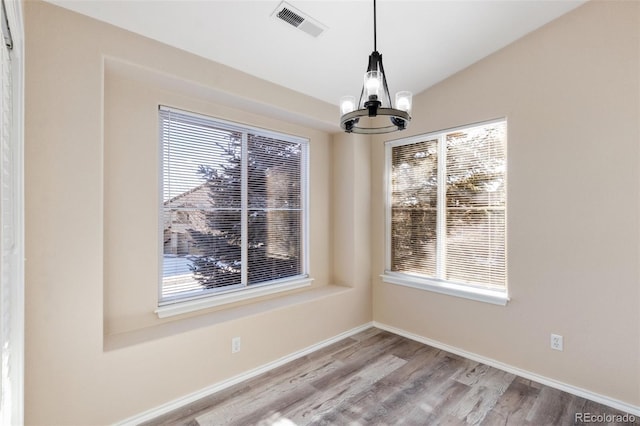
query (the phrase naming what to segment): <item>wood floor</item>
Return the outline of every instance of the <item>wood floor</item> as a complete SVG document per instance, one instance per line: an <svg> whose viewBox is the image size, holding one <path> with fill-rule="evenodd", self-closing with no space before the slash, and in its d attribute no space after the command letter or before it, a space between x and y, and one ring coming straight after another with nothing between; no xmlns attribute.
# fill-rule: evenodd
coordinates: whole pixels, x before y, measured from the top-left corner
<svg viewBox="0 0 640 426"><path fill-rule="evenodd" d="M364 425L496 425L535 426L589 424L576 419L576 413L613 416L626 414L608 407L539 384L502 371L376 328L372 328L320 350L146 423L144 425L188 425L193 426L246 425ZM636 417L634 423L599 422L598 425L640 424L640 418Z"/></svg>

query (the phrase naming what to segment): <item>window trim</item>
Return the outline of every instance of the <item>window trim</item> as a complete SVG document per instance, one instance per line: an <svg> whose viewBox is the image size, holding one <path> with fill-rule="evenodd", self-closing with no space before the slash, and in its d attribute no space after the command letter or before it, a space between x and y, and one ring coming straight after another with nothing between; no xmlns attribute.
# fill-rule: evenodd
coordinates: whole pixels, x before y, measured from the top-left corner
<svg viewBox="0 0 640 426"><path fill-rule="evenodd" d="M393 147L412 144L428 140L438 139L439 145L447 134L478 126L503 122L507 123L507 117L493 119L464 125L394 140L385 141L385 149L383 181L385 217L385 270L380 276L383 282L477 301L504 306L510 301L507 281L503 288L488 286L461 283L404 272L391 271L391 243L392 225L391 208L392 204L391 195L391 172L392 160L391 151ZM442 160L439 154L438 159L439 164L438 173L445 173L440 164ZM445 190L444 185L438 185L438 191ZM440 217L437 222L441 224Z"/></svg>
<svg viewBox="0 0 640 426"><path fill-rule="evenodd" d="M309 190L310 181L309 142L308 138L270 130L241 123L230 121L207 115L188 111L163 105L158 105L158 130L160 126L160 115L161 111L173 112L211 121L222 127L243 132L243 139L247 139L245 133L255 132L259 135L275 139L282 139L294 143L300 143L302 147L301 160L301 179L300 186L302 202L301 227L301 257L300 264L302 272L298 275L250 285L235 285L198 291L190 294L186 292L181 295L174 295L167 297L163 297L163 260L164 250L162 237L164 232L163 221L159 219L158 226L158 265L157 308L154 312L161 318L173 316L213 307L261 297L310 286L313 281L309 273L309 227L310 223L309 218L310 211ZM159 130L158 137L159 144L158 155L158 169L159 218L163 213L163 145L162 136ZM242 160L243 193L247 192L246 150L242 150ZM242 233L242 251L246 250L246 234ZM243 229L246 229L246 218L242 217ZM248 203L243 194L243 208ZM243 264L243 272L247 266Z"/></svg>
<svg viewBox="0 0 640 426"><path fill-rule="evenodd" d="M499 305L506 306L510 299L508 295L506 287L502 289L468 285L442 280L417 276L407 273L400 273L387 270L381 276L383 282L453 296L483 302Z"/></svg>

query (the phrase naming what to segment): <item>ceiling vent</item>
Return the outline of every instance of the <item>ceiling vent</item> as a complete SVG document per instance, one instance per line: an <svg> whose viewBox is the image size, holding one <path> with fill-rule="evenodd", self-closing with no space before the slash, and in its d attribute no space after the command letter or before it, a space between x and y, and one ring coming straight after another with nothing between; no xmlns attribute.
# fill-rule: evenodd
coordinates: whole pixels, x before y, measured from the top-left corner
<svg viewBox="0 0 640 426"><path fill-rule="evenodd" d="M284 1L282 1L272 14L272 16L314 37L318 36L325 31L327 27L305 14L288 3Z"/></svg>

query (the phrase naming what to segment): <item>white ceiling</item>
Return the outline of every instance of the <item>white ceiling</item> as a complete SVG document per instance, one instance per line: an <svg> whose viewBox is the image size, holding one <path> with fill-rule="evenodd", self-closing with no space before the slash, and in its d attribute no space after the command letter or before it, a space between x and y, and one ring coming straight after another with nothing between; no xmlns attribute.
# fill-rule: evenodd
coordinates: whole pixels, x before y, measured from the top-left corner
<svg viewBox="0 0 640 426"><path fill-rule="evenodd" d="M289 0L289 4L327 27L321 35L315 38L272 16L282 0L47 0L58 5L160 41L333 104L343 95L359 96L369 55L373 49L373 2L360 0ZM580 5L585 0L521 0L481 1L379 0L377 4L377 49L382 54L390 92L409 90L416 94Z"/></svg>

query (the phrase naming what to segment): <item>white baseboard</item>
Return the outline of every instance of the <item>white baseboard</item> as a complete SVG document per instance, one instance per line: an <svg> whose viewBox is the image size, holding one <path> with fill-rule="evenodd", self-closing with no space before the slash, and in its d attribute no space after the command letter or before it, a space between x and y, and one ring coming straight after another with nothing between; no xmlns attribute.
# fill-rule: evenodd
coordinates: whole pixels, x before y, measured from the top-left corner
<svg viewBox="0 0 640 426"><path fill-rule="evenodd" d="M636 406L571 385L549 378L473 353L378 322L374 321L357 327L279 359L195 392L116 423L117 426L133 426L148 421L203 398L278 367L371 327L375 327L410 339L502 370L562 391L600 403L613 408L640 417L640 407Z"/></svg>
<svg viewBox="0 0 640 426"><path fill-rule="evenodd" d="M521 369L477 354L473 353L427 338L384 324L374 321L373 326L427 345L470 359L545 385L610 407L636 416L640 416L640 407L636 406L568 384Z"/></svg>
<svg viewBox="0 0 640 426"><path fill-rule="evenodd" d="M225 389L231 386L259 375L332 344L353 335L365 330L373 326L372 321L342 333L333 337L271 362L226 380L222 381L190 394L126 419L114 424L117 426L133 426L148 421L203 398Z"/></svg>

